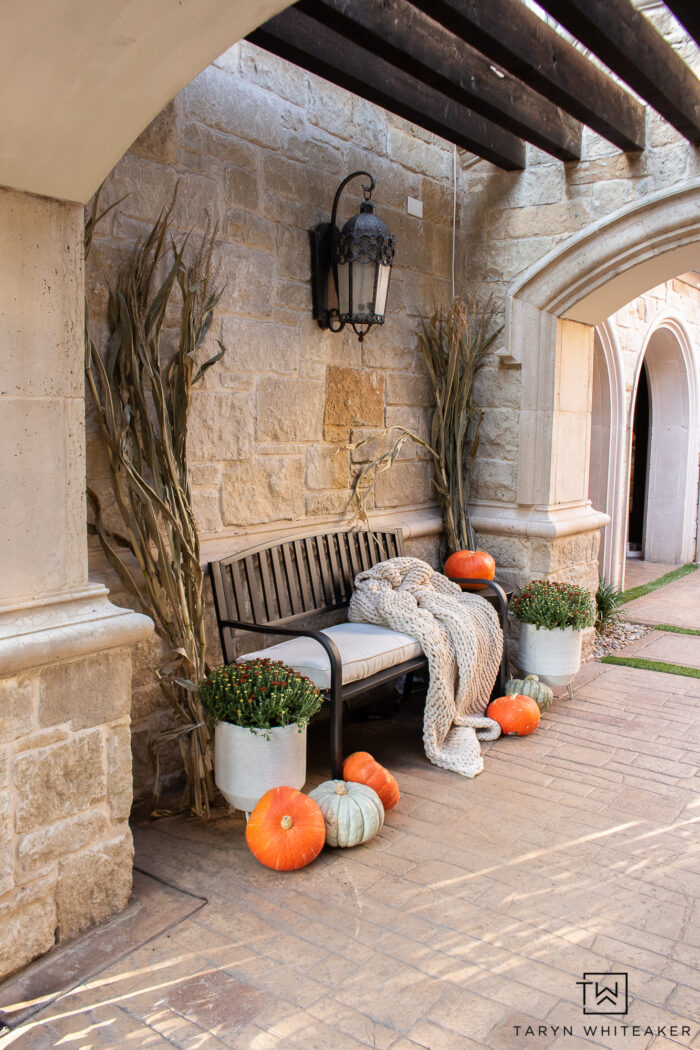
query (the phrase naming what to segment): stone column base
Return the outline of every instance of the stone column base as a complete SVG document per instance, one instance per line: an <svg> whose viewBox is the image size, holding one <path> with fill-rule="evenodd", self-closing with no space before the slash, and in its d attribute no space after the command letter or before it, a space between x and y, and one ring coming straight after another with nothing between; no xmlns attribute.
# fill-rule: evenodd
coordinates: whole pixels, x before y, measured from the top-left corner
<svg viewBox="0 0 700 1050"><path fill-rule="evenodd" d="M130 734L131 657L128 645L150 634L154 626L147 617L111 605L104 587L88 587L82 592L22 609L0 611L0 842L0 977L12 972L61 941L110 916L125 906L131 893L132 843L128 822L132 798Z"/></svg>

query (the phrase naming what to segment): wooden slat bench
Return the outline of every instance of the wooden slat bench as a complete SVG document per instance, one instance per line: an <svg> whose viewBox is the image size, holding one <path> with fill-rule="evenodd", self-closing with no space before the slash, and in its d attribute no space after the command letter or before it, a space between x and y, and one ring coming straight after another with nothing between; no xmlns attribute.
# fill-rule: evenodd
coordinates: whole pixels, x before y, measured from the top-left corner
<svg viewBox="0 0 700 1050"><path fill-rule="evenodd" d="M405 555L402 530L398 529L373 532L338 530L263 544L209 564L224 663L236 662L236 630L290 637L298 642L285 642L270 649L270 656L298 667L329 693L332 778L342 777L342 718L343 700L406 674L405 696L410 694L414 672L428 666L416 640L381 627L346 623L319 630L300 625L309 618L340 612L348 607L356 574L384 560ZM506 596L499 585L489 580L484 582L496 596L505 641ZM505 648L498 678L502 692L508 674ZM327 654L329 667L316 646L304 645L303 639L314 639ZM347 655L353 648L362 650L351 663ZM366 666L380 668L367 675ZM340 649L346 650L345 667Z"/></svg>

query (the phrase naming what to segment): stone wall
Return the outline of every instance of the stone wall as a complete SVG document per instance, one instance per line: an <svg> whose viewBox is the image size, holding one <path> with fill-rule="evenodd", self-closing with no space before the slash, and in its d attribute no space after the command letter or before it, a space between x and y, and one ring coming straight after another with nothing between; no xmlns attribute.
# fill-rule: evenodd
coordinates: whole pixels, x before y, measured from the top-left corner
<svg viewBox="0 0 700 1050"><path fill-rule="evenodd" d="M132 840L128 824L132 798L130 745L131 661L128 649L113 649L101 654L65 661L0 679L0 816L3 844L0 853L0 977L14 971L54 945L119 911L127 903L131 889Z"/></svg>
<svg viewBox="0 0 700 1050"><path fill-rule="evenodd" d="M225 288L209 340L221 339L228 351L193 394L188 446L194 507L205 557L219 557L278 534L356 518L350 487L358 464L371 450L350 451L347 445L398 424L427 437L431 392L416 343L417 317L449 299L452 244L453 150L448 144L248 44L240 43L195 79L156 119L114 169L102 192L104 205L128 195L98 228L86 276L95 333L104 338L106 282L178 187L174 226L199 238L209 222L217 224L217 258ZM334 192L344 175L365 168L376 177L376 210L397 237L397 254L389 292L386 324L360 343L352 331L332 335L319 329L311 314L309 228L329 218ZM395 465L380 478L369 508L405 524L411 551L436 563L440 524L426 453L408 442ZM136 792L143 795L149 784L148 739L170 723L153 670L167 655L159 641L142 643L135 656L133 720ZM110 507L109 472L88 405L88 482ZM116 602L131 605L92 547L92 574L108 581ZM341 198L340 223L358 208L360 179ZM406 214L408 195L423 201L423 220ZM216 630L210 621L212 660L219 658ZM165 776L179 767L176 755L164 765Z"/></svg>

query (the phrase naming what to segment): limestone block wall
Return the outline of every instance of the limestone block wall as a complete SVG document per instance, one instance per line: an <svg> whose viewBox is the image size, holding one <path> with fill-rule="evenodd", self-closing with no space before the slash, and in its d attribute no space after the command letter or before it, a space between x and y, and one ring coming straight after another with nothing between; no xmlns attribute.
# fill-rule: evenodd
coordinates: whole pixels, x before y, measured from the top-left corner
<svg viewBox="0 0 700 1050"><path fill-rule="evenodd" d="M348 444L398 424L427 437L432 397L415 337L418 319L451 295L453 151L450 145L246 43L240 43L200 75L166 107L114 169L103 190L104 205L127 195L98 228L85 277L96 336L104 337L106 283L179 186L174 216L175 229L200 237L209 222L217 224L217 257L225 289L209 340L221 339L228 351L193 394L188 445L194 506L205 558L222 556L271 535L354 519L350 485L358 464L370 450L349 451ZM334 192L344 176L357 169L368 169L376 178L375 207L397 238L397 254L389 292L386 324L360 343L354 333L323 333L311 316L309 228L329 219ZM409 442L392 469L380 478L370 505L375 512L406 523L410 549L436 563L440 525L426 454ZM148 739L169 721L153 671L167 656L158 639L144 643L135 651L133 725L136 794L143 794L149 785ZM89 404L87 411L88 482L110 507L109 473ZM92 547L91 575L107 580L116 603L131 604ZM342 196L339 217L341 224L357 209L361 195L359 178ZM407 196L423 201L423 219L407 215ZM219 656L213 620L209 632L214 662ZM164 775L172 770L164 755Z"/></svg>
<svg viewBox="0 0 700 1050"><path fill-rule="evenodd" d="M128 822L132 798L130 736L131 664L129 649L120 648L85 657L60 662L0 679L0 822L2 842L0 853L0 977L14 971L54 945L121 910L128 901L131 889L132 840Z"/></svg>

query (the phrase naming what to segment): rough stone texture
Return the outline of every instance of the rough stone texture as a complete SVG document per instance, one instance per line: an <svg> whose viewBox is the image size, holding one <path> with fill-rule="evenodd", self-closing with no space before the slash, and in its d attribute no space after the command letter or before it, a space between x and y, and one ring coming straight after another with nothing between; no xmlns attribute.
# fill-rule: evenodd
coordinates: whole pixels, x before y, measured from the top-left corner
<svg viewBox="0 0 700 1050"><path fill-rule="evenodd" d="M102 759L102 735L99 730L91 730L54 746L24 753L17 758L14 767L15 788L17 793L16 828L18 832L28 831L93 806L106 796L106 785Z"/></svg>
<svg viewBox="0 0 700 1050"><path fill-rule="evenodd" d="M256 413L257 422L256 435L259 442L310 442L320 440L322 431L322 387L321 383L300 379L263 378L258 382Z"/></svg>
<svg viewBox="0 0 700 1050"><path fill-rule="evenodd" d="M225 486L222 497L222 512L224 523L228 525L251 525L263 519L283 521L302 517L304 512L304 462L302 457L278 457L268 456L237 464L232 464L225 474Z"/></svg>
<svg viewBox="0 0 700 1050"><path fill-rule="evenodd" d="M52 895L46 895L43 899L12 910L0 920L0 978L12 973L47 951L54 945L57 916L55 900Z"/></svg>
<svg viewBox="0 0 700 1050"><path fill-rule="evenodd" d="M34 676L22 675L0 680L0 742L4 743L15 739L31 731L34 725L35 692L36 680Z"/></svg>
<svg viewBox="0 0 700 1050"><path fill-rule="evenodd" d="M11 972L53 946L57 921L57 886L60 870L64 871L61 908L67 917L66 929L78 931L118 909L127 900L131 874L130 836L126 824L132 800L130 733L128 719L131 697L131 651L121 648L37 668L19 677L0 680L0 695L4 701L3 737L6 742L0 753L0 977ZM72 858L88 856L95 846L107 842L107 861L73 864ZM144 681L148 675L142 670L137 681ZM151 643L144 651L158 651ZM61 724L38 727L56 721Z"/></svg>
<svg viewBox="0 0 700 1050"><path fill-rule="evenodd" d="M63 856L81 849L103 836L107 827L108 819L104 810L96 808L46 826L22 836L18 842L18 876L23 879L46 867ZM127 740L127 756L130 751Z"/></svg>
<svg viewBox="0 0 700 1050"><path fill-rule="evenodd" d="M363 372L356 369L329 367L327 371L326 386L326 399L324 421L325 425L347 427L359 425L372 426L381 426L384 421L384 379L379 373Z"/></svg>
<svg viewBox="0 0 700 1050"><path fill-rule="evenodd" d="M93 657L90 661L81 660L55 664L42 670L39 677L39 725L45 727L69 723L73 730L89 728L123 717L129 713L128 700L131 682L131 663L128 651L111 650ZM76 703L75 688L79 676L80 682L80 700Z"/></svg>
<svg viewBox="0 0 700 1050"><path fill-rule="evenodd" d="M130 896L132 879L131 864L133 853L131 834L127 826L121 836L92 846L63 860L58 866L58 882L56 895L58 918L58 940L64 940L124 909Z"/></svg>
<svg viewBox="0 0 700 1050"><path fill-rule="evenodd" d="M132 762L130 742L131 733L129 724L113 728L109 736L107 747L108 772L107 777L107 797L112 821L128 820L130 814L133 795L132 770Z"/></svg>

